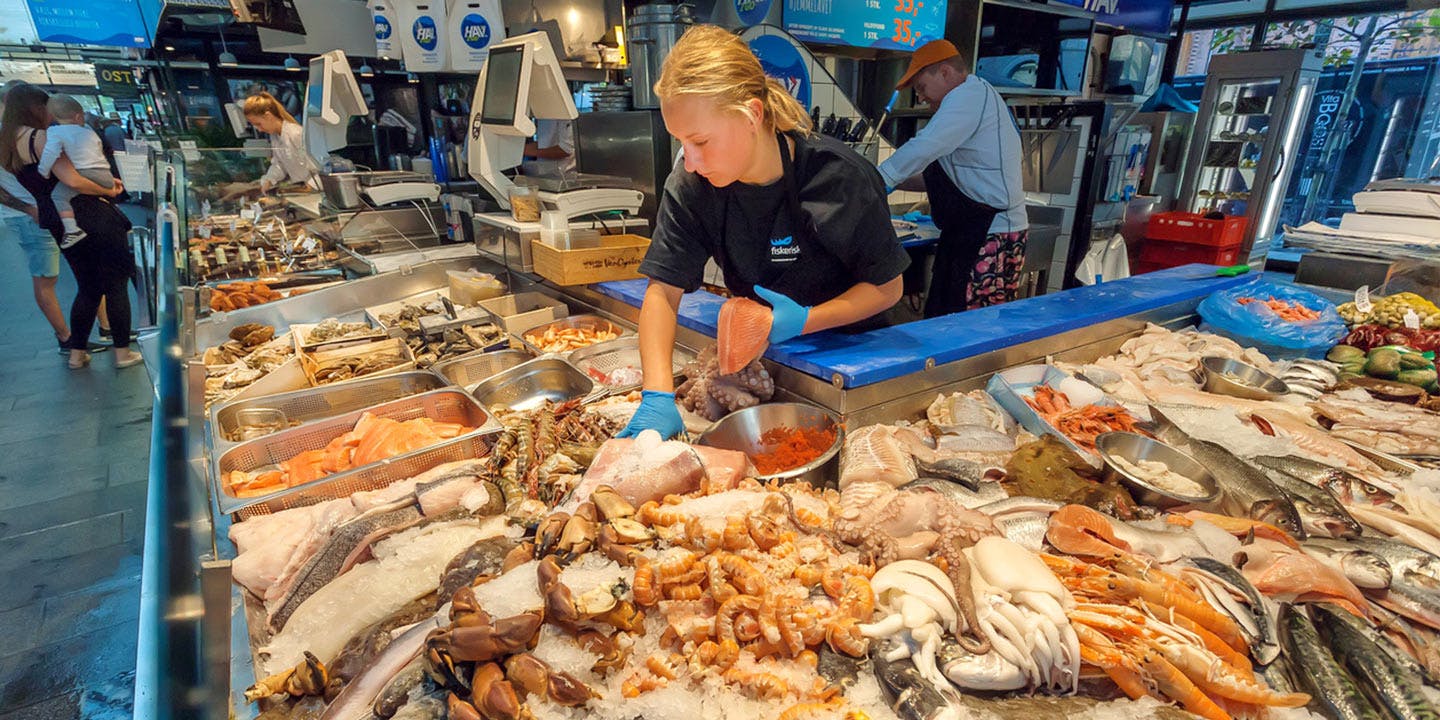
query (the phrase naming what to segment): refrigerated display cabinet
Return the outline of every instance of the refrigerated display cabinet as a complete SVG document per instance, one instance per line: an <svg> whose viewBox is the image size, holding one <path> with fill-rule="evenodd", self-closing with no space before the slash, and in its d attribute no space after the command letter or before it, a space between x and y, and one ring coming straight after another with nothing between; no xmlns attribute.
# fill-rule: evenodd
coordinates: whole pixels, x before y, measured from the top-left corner
<svg viewBox="0 0 1440 720"><path fill-rule="evenodd" d="M1315 51L1299 49L1238 53L1216 56L1210 63L1177 208L1196 213L1220 212L1226 215L1247 217L1248 222L1240 256L1261 263L1268 251L1298 147L1300 131L1307 115L1322 64Z"/></svg>

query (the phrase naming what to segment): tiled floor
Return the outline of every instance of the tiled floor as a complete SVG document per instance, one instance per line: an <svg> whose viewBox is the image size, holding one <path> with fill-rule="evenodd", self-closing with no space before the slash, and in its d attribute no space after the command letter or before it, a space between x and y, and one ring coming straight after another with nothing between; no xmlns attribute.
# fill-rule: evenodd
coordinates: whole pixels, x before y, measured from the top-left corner
<svg viewBox="0 0 1440 720"><path fill-rule="evenodd" d="M0 522L0 692L0 720L67 718L129 718L135 666L143 526L153 389L142 365L116 372L110 353L96 355L89 369L69 371L32 299L23 255L14 242L0 234L0 347L6 360L0 368ZM59 287L60 298L67 309L75 287L65 268Z"/></svg>

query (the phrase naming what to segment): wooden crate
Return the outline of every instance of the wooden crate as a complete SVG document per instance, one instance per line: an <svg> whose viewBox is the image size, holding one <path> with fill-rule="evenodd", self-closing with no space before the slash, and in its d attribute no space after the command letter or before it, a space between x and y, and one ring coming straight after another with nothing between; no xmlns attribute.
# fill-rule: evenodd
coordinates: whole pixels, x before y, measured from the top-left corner
<svg viewBox="0 0 1440 720"><path fill-rule="evenodd" d="M646 253L651 240L632 234L601 236L599 247L560 250L537 239L532 243L534 272L559 285L566 286L639 278L638 268Z"/></svg>

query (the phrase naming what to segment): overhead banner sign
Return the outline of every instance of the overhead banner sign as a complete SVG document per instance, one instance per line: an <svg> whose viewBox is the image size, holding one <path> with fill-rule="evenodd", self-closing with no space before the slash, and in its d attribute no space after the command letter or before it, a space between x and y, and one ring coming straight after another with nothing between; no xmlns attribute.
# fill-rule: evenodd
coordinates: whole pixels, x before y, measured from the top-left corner
<svg viewBox="0 0 1440 720"><path fill-rule="evenodd" d="M26 0L39 41L65 44L147 48L151 46L150 29L158 21L158 17L146 18L137 0Z"/></svg>
<svg viewBox="0 0 1440 720"><path fill-rule="evenodd" d="M35 85L44 85L49 84L49 76L42 61L0 60L0 79L6 82L16 80Z"/></svg>
<svg viewBox="0 0 1440 720"><path fill-rule="evenodd" d="M94 66L97 86L101 94L108 96L114 99L140 99L140 89L138 85L136 73L133 67L116 64L102 64L98 63Z"/></svg>
<svg viewBox="0 0 1440 720"><path fill-rule="evenodd" d="M806 42L908 51L933 40L943 37L946 17L946 0L785 0L783 17L785 30Z"/></svg>
<svg viewBox="0 0 1440 720"><path fill-rule="evenodd" d="M1164 35L1169 33L1174 5L1174 0L1057 0L1057 2L1095 12L1097 22L1116 27Z"/></svg>
<svg viewBox="0 0 1440 720"><path fill-rule="evenodd" d="M46 66L50 79L50 84L89 87L95 87L97 82L95 67L92 63L47 61Z"/></svg>

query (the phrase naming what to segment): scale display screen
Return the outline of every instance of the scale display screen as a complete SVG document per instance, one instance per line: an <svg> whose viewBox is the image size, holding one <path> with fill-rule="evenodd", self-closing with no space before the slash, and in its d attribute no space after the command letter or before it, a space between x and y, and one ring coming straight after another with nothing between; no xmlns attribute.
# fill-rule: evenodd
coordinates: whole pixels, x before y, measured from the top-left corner
<svg viewBox="0 0 1440 720"><path fill-rule="evenodd" d="M499 125L511 125L515 122L520 89L521 76L525 61L524 46L518 46L496 48L491 51L487 60L485 84L481 117L483 123Z"/></svg>
<svg viewBox="0 0 1440 720"><path fill-rule="evenodd" d="M911 51L927 42L943 37L946 17L947 0L785 0L783 23L786 31L803 41L826 44L907 51Z"/></svg>

